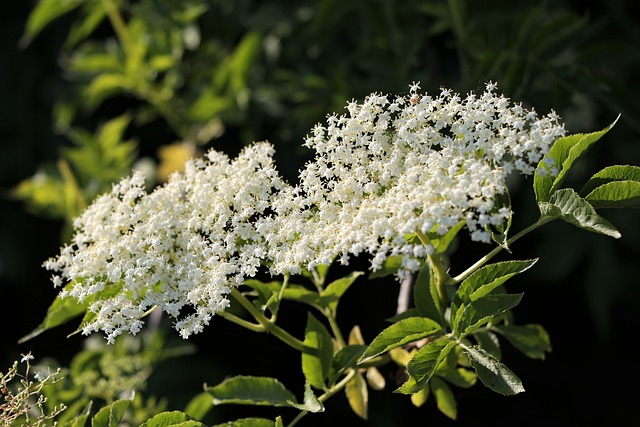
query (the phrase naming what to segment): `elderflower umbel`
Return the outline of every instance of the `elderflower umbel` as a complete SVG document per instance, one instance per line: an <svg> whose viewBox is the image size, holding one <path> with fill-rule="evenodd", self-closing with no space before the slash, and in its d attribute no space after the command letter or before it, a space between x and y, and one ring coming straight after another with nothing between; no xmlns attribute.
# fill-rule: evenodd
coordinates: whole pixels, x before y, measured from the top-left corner
<svg viewBox="0 0 640 427"><path fill-rule="evenodd" d="M496 203L497 197L507 191L506 176L513 172L529 175L556 139L566 133L554 112L543 117L494 93L496 86L490 82L481 95L471 93L464 99L444 88L436 97L419 93L420 83L413 83L407 96L395 98L373 93L361 103L349 102L346 114L329 116L325 124L315 125L304 143L317 154L301 171L299 185L287 185L278 175L272 162L273 146L260 142L244 149L234 161L212 150L205 159L188 161L184 173L173 175L169 182L147 195L142 174L137 173L115 185L111 193L99 197L75 222L74 240L44 266L56 273L52 279L55 287L70 281L61 294L88 303L89 315L82 332L104 331L110 343L122 332L138 333L148 310L158 306L175 320L175 327L184 338L201 331L215 313L228 307L227 294L266 264L272 274L296 273L337 260L348 264L350 257L368 253L373 271L381 267L389 256L402 256L403 270L418 270L421 260L433 249L409 237L419 232L443 235L463 221L474 241L490 242L487 226L500 224L511 215L510 207ZM544 169L548 174L558 170L550 163Z"/></svg>
<svg viewBox="0 0 640 427"><path fill-rule="evenodd" d="M299 186L277 196L275 210L281 215L257 230L277 230L277 234L266 235L274 261L272 271L280 273L332 262L336 258L347 264L350 256L369 252L373 269L378 269L389 255L402 255L405 269L415 270L430 248L408 241L406 237L418 231L443 235L460 221L465 221L473 241L490 242L490 235L484 227L499 224L510 215L510 208L496 205L495 198L506 191L506 177L512 170L527 175L533 173L535 166L557 138L564 135L564 129L555 113L539 118L536 113L495 94L496 85L489 83L482 95L470 94L464 99L446 89L435 97L419 94L420 84L412 83L408 96L392 98L374 93L361 103L349 102L346 115L330 115L325 124L316 124L304 143L317 153L301 172Z"/></svg>
<svg viewBox="0 0 640 427"><path fill-rule="evenodd" d="M201 331L215 313L227 307L230 287L242 284L246 276L254 276L268 249L254 229L253 218L270 208L272 195L284 185L273 166L271 144L259 143L247 148L233 161L213 150L206 159L193 160L187 163L183 174L173 174L169 182L149 194L145 193L144 178L139 172L113 186L111 193L101 196L74 222L75 234L71 245L63 248L59 256L46 262L44 266L73 284L63 290L63 295L89 302L90 319L83 326L84 335L102 329L110 342L126 330L134 334L141 329L146 312L156 305L175 319L175 327L184 338Z"/></svg>

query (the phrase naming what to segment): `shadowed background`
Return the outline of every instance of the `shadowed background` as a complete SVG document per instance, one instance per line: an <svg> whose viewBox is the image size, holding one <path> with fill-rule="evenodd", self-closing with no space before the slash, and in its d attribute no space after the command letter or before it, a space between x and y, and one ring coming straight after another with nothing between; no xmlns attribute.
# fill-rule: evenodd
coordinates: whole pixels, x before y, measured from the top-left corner
<svg viewBox="0 0 640 427"><path fill-rule="evenodd" d="M149 168L157 184L188 157L214 148L233 155L252 141L267 140L275 145L278 169L292 183L310 153L300 146L306 133L330 112L341 112L346 102L374 92L407 93L409 83L420 80L423 91L434 92L445 86L461 93L482 90L485 81L494 81L507 96L542 113L555 109L571 133L599 131L621 114L619 122L585 157L569 179L578 186L602 167L615 164L640 164L640 17L636 3L630 0L590 1L351 1L194 1L128 1L124 19L133 22L130 45L148 48L139 68L124 74L118 68L112 21L92 15L92 1L69 1L80 5L25 36L36 1L15 1L2 3L0 90L0 297L5 311L1 329L0 371L21 354L31 350L38 357L51 356L65 366L85 344L81 335L68 336L77 324L63 325L22 344L16 342L39 324L56 294L41 264L68 238L68 223L81 206L135 166ZM640 230L637 210L602 212L623 234L618 241L554 222L515 244L513 259L541 258L534 268L517 278L512 290L526 293L515 314L520 323L541 323L549 332L553 349L545 361L530 360L505 346L505 362L523 381L526 393L504 398L479 385L467 390L455 390L460 415L455 423L438 412L433 401L414 409L407 396L392 394L394 371L384 370L389 385L385 391L371 391L368 423L351 413L343 396L329 400L326 413L307 416L300 425L322 425L339 420L355 426L446 425L538 425L549 421L623 426L636 408L632 389L640 379L638 364L630 349L638 335ZM160 364L149 379L147 393L168 397L170 409L180 409L205 383L216 384L226 376L244 374L277 376L300 395L304 380L299 372L299 355L266 336L254 334L216 318L209 328L191 340L197 349L183 363L179 358ZM357 282L342 301L339 315L346 332L357 323L369 342L395 312L398 283L383 279ZM529 179L513 186L514 230L518 230L538 217ZM451 267L459 272L489 249L460 239ZM266 408L215 407L220 423L228 417L277 414ZM282 322L301 337L305 307L283 307ZM75 178L76 192L72 194L67 171ZM364 260L354 260L353 268L367 268ZM97 85L96 76L115 75Z"/></svg>

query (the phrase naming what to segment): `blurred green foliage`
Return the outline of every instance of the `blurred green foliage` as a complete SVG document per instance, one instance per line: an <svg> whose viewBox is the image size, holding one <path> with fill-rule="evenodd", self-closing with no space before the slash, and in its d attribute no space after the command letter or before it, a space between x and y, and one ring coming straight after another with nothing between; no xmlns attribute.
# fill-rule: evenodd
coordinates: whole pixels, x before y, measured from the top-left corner
<svg viewBox="0 0 640 427"><path fill-rule="evenodd" d="M3 188L45 223L44 228L61 229L59 236L34 236L31 223L7 210L2 214L1 271L4 286L24 297L49 285L41 272L16 272L18 268L39 268L27 254L56 247L69 237L71 220L94 198L135 167L147 169L150 188L180 168L185 158L215 147L232 155L252 141L268 140L276 146L278 167L292 181L310 154L300 145L306 133L329 113L342 110L347 101L373 92L404 93L412 81L420 81L423 89L433 92L442 86L462 92L481 88L486 81L496 81L501 92L542 112L554 109L563 117L570 132L586 132L606 127L619 113L622 119L608 137L613 143L601 145L572 172L580 182L605 165L635 163L640 159L640 87L635 80L640 71L640 14L633 0L586 1L428 0L320 0L233 1L217 0L39 0L15 9L12 23L1 30L5 62L16 65L0 71L3 95L0 118L4 154L0 169ZM638 294L629 261L640 254L640 227L629 215L612 215L624 238L614 244L576 233L569 227L557 227L521 253L552 254L549 260L541 259L537 280L550 287L562 284L584 293L580 302L562 303L568 296L533 295L551 314L550 324L569 324L580 316L592 316L591 325L565 339L569 348L594 341L601 343L576 371L590 365L617 336L616 326L629 324L624 314L635 312ZM516 222L537 215L535 205L518 201L518 191L526 191L523 186L512 193ZM44 310L32 314L10 337L23 337L41 318ZM567 241L576 242L570 251L557 252L554 248ZM40 239L37 248L23 238L27 234ZM585 378L583 395L596 394ZM623 406L628 398L610 398ZM10 282L19 276L22 289ZM584 415L586 420L597 422L597 416Z"/></svg>

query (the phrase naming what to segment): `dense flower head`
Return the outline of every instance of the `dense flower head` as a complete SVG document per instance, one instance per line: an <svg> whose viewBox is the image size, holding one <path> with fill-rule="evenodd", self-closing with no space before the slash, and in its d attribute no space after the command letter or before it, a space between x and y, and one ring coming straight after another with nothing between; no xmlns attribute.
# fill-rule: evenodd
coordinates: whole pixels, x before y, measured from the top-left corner
<svg viewBox="0 0 640 427"><path fill-rule="evenodd" d="M540 119L533 110L527 110L494 93L495 85L490 83L482 95L470 94L464 99L444 89L435 97L418 94L419 84L413 84L407 97L393 97L373 93L361 103L349 102L346 114L329 116L325 124L316 125L306 139L305 145L315 150L316 156L301 172L299 186L281 198L279 235L265 237L278 244L272 247L275 271L284 272L330 262L338 257L345 264L351 256L366 252L372 255L372 269L378 269L389 255L402 255L406 269L414 269L430 248L409 242L406 237L417 232L443 234L460 221L464 220L473 240L489 242L491 237L485 226L498 224L510 216L510 208L495 204L496 196L506 192L506 177L513 171L528 175L557 138L564 135L564 129L553 112Z"/></svg>
<svg viewBox="0 0 640 427"><path fill-rule="evenodd" d="M136 173L113 186L111 193L100 196L74 223L75 236L58 256L47 261L44 267L55 272L53 282L57 287L68 281L61 294L87 303L90 314L83 325L83 333L103 330L110 341L123 332L138 333L149 310L157 306L175 320L175 327L184 338L201 331L215 313L228 307L227 293L266 265L272 274L294 274L337 260L346 264L352 257L367 253L373 270L380 268L389 256L400 255L404 263L400 271L415 270L432 248L410 237L418 233L442 235L463 221L472 240L490 242L487 226L500 224L511 215L510 207L495 202L507 190L506 179L510 173L530 174L555 140L566 133L554 112L542 117L495 93L496 85L489 83L482 94L469 93L464 99L444 88L436 97L419 93L419 84L414 83L406 96L369 95L363 102L349 102L345 114L328 116L325 124L315 125L304 142L316 155L301 171L298 185L290 185L280 178L273 163L273 147L267 143L257 143L245 148L235 160L213 150L204 158L188 161L183 173L173 175L167 183L147 194L143 175ZM548 165L544 170L554 174L554 165Z"/></svg>
<svg viewBox="0 0 640 427"><path fill-rule="evenodd" d="M202 330L214 313L228 306L227 295L231 287L241 284L246 277L254 275L267 253L267 248L254 229L253 218L269 208L271 195L284 185L274 167L272 159L273 147L265 142L247 148L233 161L213 150L205 159L192 160L186 164L184 173L173 175L168 183L147 194L143 174L137 173L115 185L110 193L101 196L74 222L75 232L72 244L63 248L60 255L47 261L44 266L59 273L54 283L70 280L74 285L63 290L64 294L89 303L90 319L83 327L84 334L103 329L110 341L123 332L138 333L145 313L156 305L175 319L175 327L184 338Z"/></svg>

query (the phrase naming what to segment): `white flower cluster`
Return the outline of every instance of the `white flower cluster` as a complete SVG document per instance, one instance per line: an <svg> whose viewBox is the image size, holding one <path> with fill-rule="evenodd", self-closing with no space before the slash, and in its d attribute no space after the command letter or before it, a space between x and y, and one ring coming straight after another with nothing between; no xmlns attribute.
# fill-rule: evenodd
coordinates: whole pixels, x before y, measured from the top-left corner
<svg viewBox="0 0 640 427"><path fill-rule="evenodd" d="M111 193L98 198L75 222L76 233L71 245L63 248L60 255L45 262L45 268L55 271L54 284L73 283L62 292L88 304L91 315L84 326L84 334L103 329L109 341L125 331L137 334L147 311L157 305L176 320L175 327L184 338L201 331L215 313L228 306L227 293L253 274L264 264L272 274L297 273L338 259L343 263L360 254L369 253L374 271L391 255L403 255L404 269L415 270L430 248L406 239L416 232L444 234L457 223L464 220L473 240L490 241L485 226L499 223L510 216L510 209L494 205L495 198L506 191L506 176L514 170L528 175L564 130L554 112L540 119L536 113L493 93L496 86L490 83L480 97L470 93L465 100L445 89L436 97L418 94L419 84L413 84L407 96L393 98L373 93L361 103L349 102L346 114L329 116L326 125L316 125L305 142L317 155L301 172L298 186L287 185L274 169L272 145L261 142L246 148L234 161L212 150L205 159L189 161L183 174L175 174L167 184L146 195L143 177L138 173L114 186Z"/></svg>
<svg viewBox="0 0 640 427"><path fill-rule="evenodd" d="M443 235L456 224L464 220L473 240L491 242L485 226L499 224L510 215L510 208L493 205L496 196L506 191L506 176L513 171L530 174L554 141L566 133L555 112L539 119L534 110L527 110L494 93L496 86L490 83L479 97L470 93L465 100L445 89L436 97L418 95L419 85L414 82L408 96L390 100L387 96L372 94L361 103L349 102L347 114L329 116L326 125L317 125L306 139L306 145L316 151L316 156L301 173L299 187L279 197L276 208L282 215L270 221L280 222L279 227L269 227L275 234L264 236L270 243L276 274L327 263L337 258L346 264L350 256L366 252L372 256L372 269L378 269L389 255L403 255L404 269L415 270L430 248L410 243L406 237L418 231Z"/></svg>
<svg viewBox="0 0 640 427"><path fill-rule="evenodd" d="M99 330L105 331L109 342L126 330L134 334L142 328L142 319L148 310L157 305L176 320L175 327L184 338L202 330L216 312L229 306L226 297L231 287L240 285L245 277L254 275L266 256L267 249L255 229L255 218L270 208L272 194L281 190L284 184L275 170L272 159L273 147L265 142L247 148L233 161L212 150L207 158L188 162L184 174L174 174L168 183L149 194L145 194L144 177L138 173L114 186L112 192L98 198L74 223L76 232L71 246L64 247L58 257L46 261L45 268L59 272L60 276L54 278L54 283L62 283L62 278L75 283L61 292L82 302L87 301L92 315L82 328L84 334Z"/></svg>

